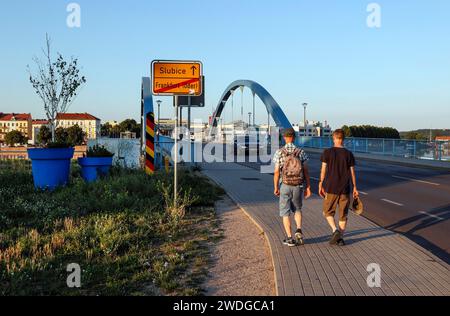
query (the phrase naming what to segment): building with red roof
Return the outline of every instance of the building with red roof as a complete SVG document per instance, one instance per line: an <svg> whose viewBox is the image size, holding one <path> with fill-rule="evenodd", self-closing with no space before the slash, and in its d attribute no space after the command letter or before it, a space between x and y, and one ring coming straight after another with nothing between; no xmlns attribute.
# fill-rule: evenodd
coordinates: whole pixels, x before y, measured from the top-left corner
<svg viewBox="0 0 450 316"><path fill-rule="evenodd" d="M101 120L98 118L88 113L59 113L56 120L57 124L57 127L69 128L69 127L77 125L83 130L86 135L87 139L96 139L100 137L101 127Z"/></svg>
<svg viewBox="0 0 450 316"><path fill-rule="evenodd" d="M0 113L0 142L3 142L6 134L12 131L17 130L21 132L25 137L32 138L32 118L31 114L15 113Z"/></svg>
<svg viewBox="0 0 450 316"><path fill-rule="evenodd" d="M45 119L37 119L33 120L31 114L26 114L6 113L0 112L0 141L4 141L4 138L7 133L13 130L20 130L24 136L29 138L31 143L35 144L36 142L37 136L42 126L49 125L49 120ZM87 139L95 139L100 137L101 125L101 120L98 118L88 113L61 113L57 115L56 123L56 127L68 128L77 125L81 128L86 135Z"/></svg>

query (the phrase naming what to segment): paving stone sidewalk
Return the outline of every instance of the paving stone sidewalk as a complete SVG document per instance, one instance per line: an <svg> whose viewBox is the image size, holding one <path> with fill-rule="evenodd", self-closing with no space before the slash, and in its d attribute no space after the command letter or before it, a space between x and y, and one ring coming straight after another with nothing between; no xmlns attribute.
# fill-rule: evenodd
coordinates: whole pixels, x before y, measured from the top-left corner
<svg viewBox="0 0 450 316"><path fill-rule="evenodd" d="M305 202L303 221L303 229L306 240L306 246L290 248L283 245L284 231L278 213L278 200L273 194L272 176L241 165L230 163L202 164L203 173L223 187L231 198L260 226L268 238L274 263L277 294L281 296L397 296L450 296L450 272L449 265L405 237L382 228L364 218L351 213L349 217L349 226L346 235L347 247L330 246L328 242L330 235L330 230L322 215L321 209L322 201L317 195ZM370 288L367 283L368 274L367 268L372 262L381 266L381 288Z"/></svg>

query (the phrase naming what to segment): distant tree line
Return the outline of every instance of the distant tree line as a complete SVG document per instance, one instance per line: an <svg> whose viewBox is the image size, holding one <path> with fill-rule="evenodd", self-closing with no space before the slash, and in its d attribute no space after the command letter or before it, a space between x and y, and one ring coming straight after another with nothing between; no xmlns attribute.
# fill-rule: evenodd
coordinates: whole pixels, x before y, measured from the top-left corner
<svg viewBox="0 0 450 316"><path fill-rule="evenodd" d="M132 119L127 119L122 122L114 126L113 126L109 123L102 124L101 127L101 136L104 137L115 138L119 138L121 134L127 132L136 133L136 138L140 138L142 130L141 124L136 122L136 120Z"/></svg>
<svg viewBox="0 0 450 316"><path fill-rule="evenodd" d="M430 130L422 129L418 129L420 130L409 131L400 133L402 138L402 139L419 140L429 140L431 135L432 140L439 136L450 136L450 130L438 129Z"/></svg>
<svg viewBox="0 0 450 316"><path fill-rule="evenodd" d="M400 139L400 134L398 130L394 128L388 127L378 127L369 125L355 126L348 126L346 125L342 127L344 131L346 137L359 138L379 138L396 139Z"/></svg>

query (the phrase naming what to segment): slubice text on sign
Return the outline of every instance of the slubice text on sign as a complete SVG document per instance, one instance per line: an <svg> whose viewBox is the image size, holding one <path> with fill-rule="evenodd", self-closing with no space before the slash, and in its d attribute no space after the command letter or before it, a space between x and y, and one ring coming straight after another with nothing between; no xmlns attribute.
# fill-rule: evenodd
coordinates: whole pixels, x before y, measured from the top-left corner
<svg viewBox="0 0 450 316"><path fill-rule="evenodd" d="M155 61L152 64L153 90L153 94L158 95L177 95L182 96L184 95L197 96L202 94L203 90L201 79L202 75L202 64L199 62L185 62L183 61L179 62Z"/></svg>

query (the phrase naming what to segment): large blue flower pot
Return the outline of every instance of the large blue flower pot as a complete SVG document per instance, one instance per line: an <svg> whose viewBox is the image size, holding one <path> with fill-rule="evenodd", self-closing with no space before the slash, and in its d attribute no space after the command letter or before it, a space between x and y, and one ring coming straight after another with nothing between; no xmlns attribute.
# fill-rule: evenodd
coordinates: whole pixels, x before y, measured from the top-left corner
<svg viewBox="0 0 450 316"><path fill-rule="evenodd" d="M82 169L81 172L84 180L89 183L96 181L99 175L101 176L105 176L108 174L113 162L113 157L89 157L85 158L78 158L78 162Z"/></svg>
<svg viewBox="0 0 450 316"><path fill-rule="evenodd" d="M34 184L37 189L47 189L53 191L58 187L67 185L69 181L70 167L71 160L74 154L75 148L57 148L55 149L28 149L28 156L32 163L32 169Z"/></svg>

